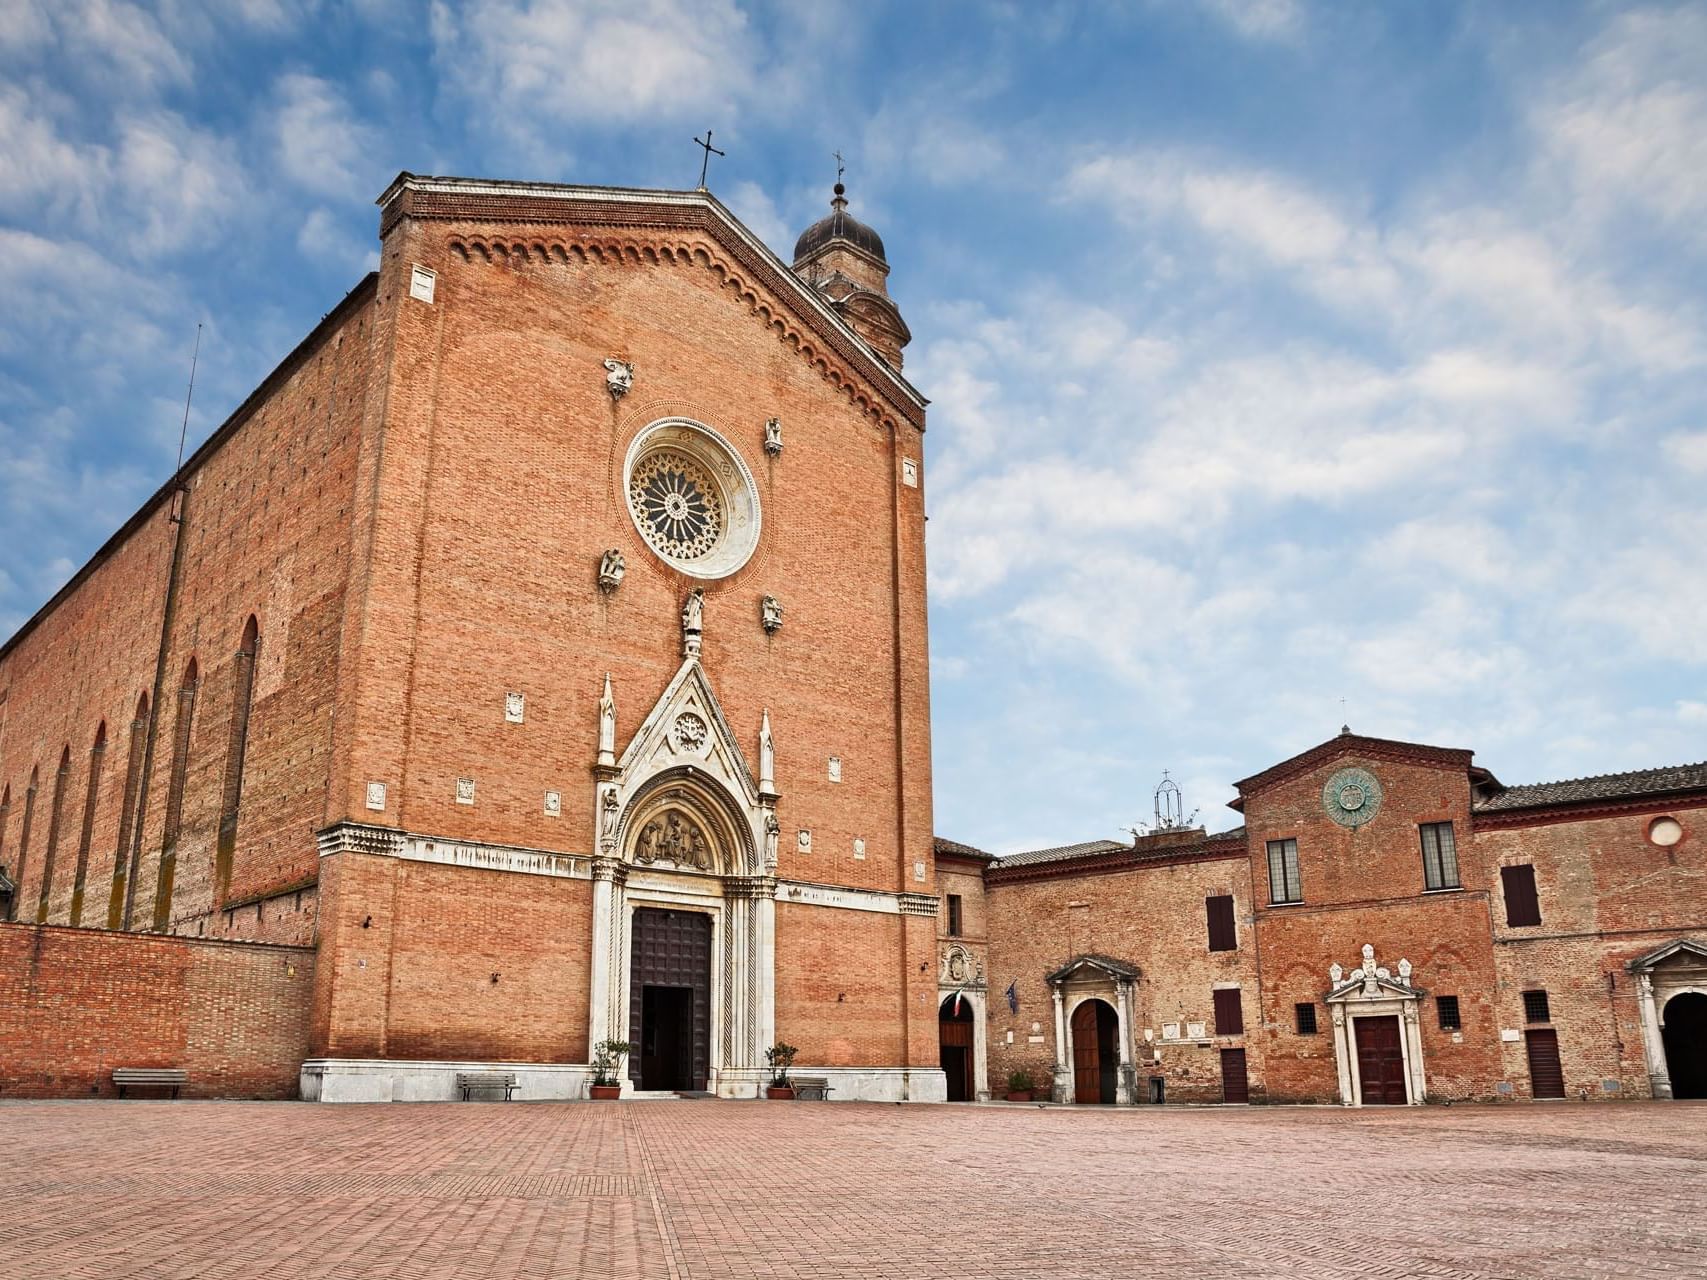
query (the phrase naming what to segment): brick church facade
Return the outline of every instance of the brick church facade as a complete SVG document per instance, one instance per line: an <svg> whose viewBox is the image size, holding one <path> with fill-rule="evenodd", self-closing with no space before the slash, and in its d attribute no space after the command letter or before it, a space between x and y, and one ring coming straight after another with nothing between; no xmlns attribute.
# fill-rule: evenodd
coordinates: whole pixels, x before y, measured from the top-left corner
<svg viewBox="0 0 1707 1280"><path fill-rule="evenodd" d="M626 1090L755 1096L778 1040L840 1100L935 1100L996 1095L1017 1070L1062 1102L1270 1100L1404 1103L1457 1098L1686 1095L1702 1089L1707 1038L1706 766L1539 787L1504 787L1463 752L1345 734L1239 784L1245 827L1219 836L1170 822L1132 844L1103 841L999 858L932 836L921 396L900 373L909 330L889 295L883 242L836 198L784 264L708 194L402 176L380 197L381 262L0 654L0 1095L110 1094L115 1067L182 1067L187 1094L367 1101L453 1098L458 1072L503 1067L527 1098L583 1098L599 1044L627 1041Z"/></svg>

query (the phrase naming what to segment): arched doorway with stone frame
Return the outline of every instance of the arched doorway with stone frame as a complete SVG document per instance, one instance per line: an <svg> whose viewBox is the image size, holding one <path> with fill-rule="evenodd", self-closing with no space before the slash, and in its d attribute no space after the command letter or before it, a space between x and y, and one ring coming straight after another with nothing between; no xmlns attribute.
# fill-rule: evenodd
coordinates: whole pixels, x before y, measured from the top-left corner
<svg viewBox="0 0 1707 1280"><path fill-rule="evenodd" d="M758 780L749 769L694 653L690 654L620 756L615 755L614 692L608 681L600 709L599 753L594 794L601 843L595 865L589 1001L589 1046L616 1039L632 1045L622 1074L628 1091L709 1091L729 1097L756 1097L766 1076L764 1051L774 1039L775 897L775 803L768 716L760 727Z"/></svg>
<svg viewBox="0 0 1707 1280"><path fill-rule="evenodd" d="M1079 1101L1130 1105L1137 1101L1132 1040L1134 997L1139 969L1111 957L1087 953L1075 957L1046 976L1054 1004L1055 1036L1053 1099L1061 1103Z"/></svg>
<svg viewBox="0 0 1707 1280"><path fill-rule="evenodd" d="M948 1101L989 1101L987 1034L987 989L982 966L968 948L953 942L942 949L939 972L939 1060L948 1079ZM958 1082L955 1070L964 1073Z"/></svg>
<svg viewBox="0 0 1707 1280"><path fill-rule="evenodd" d="M1636 977L1645 1056L1652 1096L1657 1099L1707 1097L1707 940L1679 938L1628 963L1627 967Z"/></svg>

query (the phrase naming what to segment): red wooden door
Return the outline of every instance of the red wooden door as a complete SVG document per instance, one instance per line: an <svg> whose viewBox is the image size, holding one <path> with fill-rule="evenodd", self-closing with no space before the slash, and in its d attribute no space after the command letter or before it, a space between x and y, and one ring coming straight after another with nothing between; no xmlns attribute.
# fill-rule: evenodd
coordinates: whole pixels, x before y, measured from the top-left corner
<svg viewBox="0 0 1707 1280"><path fill-rule="evenodd" d="M1398 1017L1359 1017L1354 1020L1362 1101L1364 1105L1405 1105L1408 1101Z"/></svg>
<svg viewBox="0 0 1707 1280"><path fill-rule="evenodd" d="M1097 1001L1087 999L1074 1010L1072 1021L1075 1091L1074 1102L1081 1104L1096 1104L1102 1102L1101 1073L1097 1019Z"/></svg>
<svg viewBox="0 0 1707 1280"><path fill-rule="evenodd" d="M1566 1097L1556 1031L1549 1029L1531 1029L1525 1033L1533 1097L1561 1099Z"/></svg>
<svg viewBox="0 0 1707 1280"><path fill-rule="evenodd" d="M1244 1048L1222 1049L1220 1053L1223 1085L1223 1101L1227 1103L1249 1103L1246 1057Z"/></svg>

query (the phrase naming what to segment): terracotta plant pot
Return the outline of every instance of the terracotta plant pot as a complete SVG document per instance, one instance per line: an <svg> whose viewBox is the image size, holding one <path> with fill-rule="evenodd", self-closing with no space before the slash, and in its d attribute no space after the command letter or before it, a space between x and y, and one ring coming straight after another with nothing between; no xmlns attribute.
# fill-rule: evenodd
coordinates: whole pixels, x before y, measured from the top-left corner
<svg viewBox="0 0 1707 1280"><path fill-rule="evenodd" d="M1007 1101L1012 1102L1031 1102L1033 1096L1031 1091L1010 1091L1005 1096Z"/></svg>
<svg viewBox="0 0 1707 1280"><path fill-rule="evenodd" d="M590 1097L595 1100L611 1100L618 1099L621 1094L621 1085L609 1085L593 1084L589 1086Z"/></svg>
<svg viewBox="0 0 1707 1280"><path fill-rule="evenodd" d="M795 1096L795 1089L791 1086L779 1086L771 1085L766 1088L766 1097L775 1100L792 1100Z"/></svg>

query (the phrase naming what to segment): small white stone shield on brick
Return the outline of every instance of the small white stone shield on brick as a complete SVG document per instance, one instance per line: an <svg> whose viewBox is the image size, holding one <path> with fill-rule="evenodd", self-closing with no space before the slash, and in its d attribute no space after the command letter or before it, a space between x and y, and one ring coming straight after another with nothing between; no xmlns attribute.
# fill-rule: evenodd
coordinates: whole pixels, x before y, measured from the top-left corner
<svg viewBox="0 0 1707 1280"><path fill-rule="evenodd" d="M561 797L558 791L547 791L544 795L544 802L543 809L545 816L554 817L561 817Z"/></svg>
<svg viewBox="0 0 1707 1280"><path fill-rule="evenodd" d="M524 722L525 701L524 694L517 692L508 692L505 696L505 720L510 723L520 723Z"/></svg>
<svg viewBox="0 0 1707 1280"><path fill-rule="evenodd" d="M839 783L842 779L842 759L838 756L831 756L828 761L828 781Z"/></svg>
<svg viewBox="0 0 1707 1280"><path fill-rule="evenodd" d="M853 855L856 860L863 860L866 856L866 843L862 837L856 837L853 842Z"/></svg>
<svg viewBox="0 0 1707 1280"><path fill-rule="evenodd" d="M924 861L919 860L914 862L914 877L915 881L922 882L926 880L926 865Z"/></svg>
<svg viewBox="0 0 1707 1280"><path fill-rule="evenodd" d="M810 853L812 845L812 835L809 829L802 828L797 831L797 852L802 853Z"/></svg>
<svg viewBox="0 0 1707 1280"><path fill-rule="evenodd" d="M475 781L471 778L457 778L455 796L457 804L472 805L475 801Z"/></svg>
<svg viewBox="0 0 1707 1280"><path fill-rule="evenodd" d="M386 784L382 782L371 781L366 784L366 808L375 811L383 811L386 807L386 799L387 791Z"/></svg>

